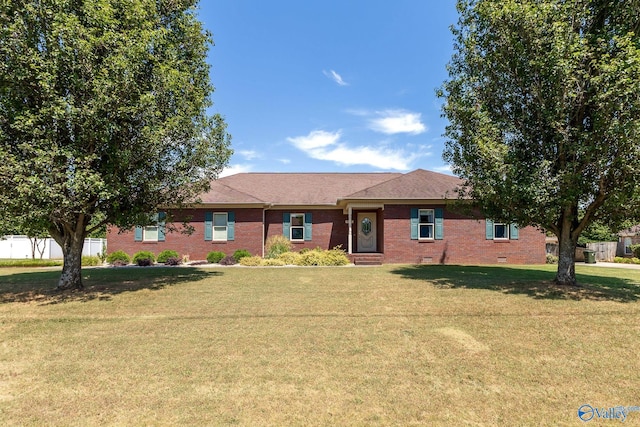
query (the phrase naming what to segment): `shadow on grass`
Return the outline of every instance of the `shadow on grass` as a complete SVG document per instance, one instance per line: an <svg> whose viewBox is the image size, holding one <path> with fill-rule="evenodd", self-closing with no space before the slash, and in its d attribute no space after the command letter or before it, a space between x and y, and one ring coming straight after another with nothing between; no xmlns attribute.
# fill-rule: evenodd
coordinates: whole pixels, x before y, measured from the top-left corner
<svg viewBox="0 0 640 427"><path fill-rule="evenodd" d="M121 268L105 267L82 269L84 289L61 291L56 289L60 275L60 269L52 270L24 272L0 276L0 303L25 302L47 305L75 301L109 300L115 295L126 292L132 292L144 289L158 290L168 286L196 281L215 275L221 275L221 272L204 270L195 268L165 267L127 267Z"/></svg>
<svg viewBox="0 0 640 427"><path fill-rule="evenodd" d="M555 271L548 271L538 266L514 268L497 266L416 265L418 266L404 266L391 270L391 273L410 279L426 281L440 288L482 289L498 291L507 294L521 294L537 299L582 300L600 300L624 302L632 302L640 299L640 280L612 277L605 275L582 274L578 273L576 277L581 287L569 287L559 286L554 283Z"/></svg>

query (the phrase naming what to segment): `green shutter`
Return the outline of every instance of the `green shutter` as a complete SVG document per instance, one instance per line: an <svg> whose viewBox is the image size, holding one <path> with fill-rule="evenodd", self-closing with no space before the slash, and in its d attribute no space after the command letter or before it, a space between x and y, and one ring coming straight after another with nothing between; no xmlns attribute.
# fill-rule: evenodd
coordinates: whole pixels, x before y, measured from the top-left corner
<svg viewBox="0 0 640 427"><path fill-rule="evenodd" d="M510 223L510 235L509 235L511 240L518 240L519 238L519 229L517 225L512 223L511 225Z"/></svg>
<svg viewBox="0 0 640 427"><path fill-rule="evenodd" d="M492 220L486 219L486 239L489 240L493 240L494 238L494 223Z"/></svg>
<svg viewBox="0 0 640 427"><path fill-rule="evenodd" d="M212 241L213 239L213 212L205 212L204 229L204 240L207 241Z"/></svg>
<svg viewBox="0 0 640 427"><path fill-rule="evenodd" d="M158 215L158 241L165 241L165 227L166 213L164 212L159 212Z"/></svg>
<svg viewBox="0 0 640 427"><path fill-rule="evenodd" d="M308 212L304 214L304 240L307 241L311 241L312 239L312 212Z"/></svg>
<svg viewBox="0 0 640 427"><path fill-rule="evenodd" d="M288 239L290 239L290 226L291 222L290 217L290 213L288 212L284 212L283 215L283 235Z"/></svg>
<svg viewBox="0 0 640 427"><path fill-rule="evenodd" d="M443 238L443 209L441 208L435 208L434 211L435 220L434 229L434 238L437 240L442 240Z"/></svg>
<svg viewBox="0 0 640 427"><path fill-rule="evenodd" d="M235 214L232 210L227 213L227 240L232 241L234 240L235 236Z"/></svg>
<svg viewBox="0 0 640 427"><path fill-rule="evenodd" d="M419 209L417 208L411 208L410 227L410 232L411 240L418 240L418 236L419 216Z"/></svg>
<svg viewBox="0 0 640 427"><path fill-rule="evenodd" d="M142 227L138 226L136 226L134 232L134 241L139 242L143 240L143 231Z"/></svg>

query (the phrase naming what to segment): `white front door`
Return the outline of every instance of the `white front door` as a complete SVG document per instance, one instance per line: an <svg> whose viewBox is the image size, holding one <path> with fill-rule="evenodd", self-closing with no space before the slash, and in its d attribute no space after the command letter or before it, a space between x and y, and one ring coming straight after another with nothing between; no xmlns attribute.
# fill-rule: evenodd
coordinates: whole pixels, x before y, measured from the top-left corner
<svg viewBox="0 0 640 427"><path fill-rule="evenodd" d="M376 226L376 215L375 211L370 213L357 213L357 252L377 252L377 242L376 237L377 233Z"/></svg>

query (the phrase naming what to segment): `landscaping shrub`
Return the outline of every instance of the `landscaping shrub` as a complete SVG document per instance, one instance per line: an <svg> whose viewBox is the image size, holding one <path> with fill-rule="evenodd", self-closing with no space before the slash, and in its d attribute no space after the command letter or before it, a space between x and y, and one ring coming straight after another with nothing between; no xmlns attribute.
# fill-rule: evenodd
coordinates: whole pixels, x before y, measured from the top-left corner
<svg viewBox="0 0 640 427"><path fill-rule="evenodd" d="M546 257L546 264L557 264L558 262L558 257L551 254L547 254Z"/></svg>
<svg viewBox="0 0 640 427"><path fill-rule="evenodd" d="M324 265L322 250L318 249L310 250L302 252L297 265L306 266L320 266Z"/></svg>
<svg viewBox="0 0 640 427"><path fill-rule="evenodd" d="M174 266L182 264L182 260L178 257L169 257L171 258L167 258L165 262L165 265Z"/></svg>
<svg viewBox="0 0 640 427"><path fill-rule="evenodd" d="M338 246L330 250L323 250L319 248L308 250L304 252L300 251L300 256L296 265L307 266L340 266L349 264L350 262L344 250L342 250L340 246Z"/></svg>
<svg viewBox="0 0 640 427"><path fill-rule="evenodd" d="M140 251L133 255L133 263L138 265L141 266L148 266L152 265L155 261L155 256L152 252L148 251Z"/></svg>
<svg viewBox="0 0 640 427"><path fill-rule="evenodd" d="M615 257L614 259L614 263L633 264L640 264L640 259L636 257L631 258L619 257Z"/></svg>
<svg viewBox="0 0 640 427"><path fill-rule="evenodd" d="M299 265L299 261L301 256L300 253L296 252L286 252L281 254L280 254L277 259L278 260L282 261L285 265Z"/></svg>
<svg viewBox="0 0 640 427"><path fill-rule="evenodd" d="M633 253L635 258L640 258L640 244L632 244L634 245L630 245L629 247Z"/></svg>
<svg viewBox="0 0 640 427"><path fill-rule="evenodd" d="M232 256L225 256L219 263L222 265L228 266L229 265L234 265L237 263L236 259Z"/></svg>
<svg viewBox="0 0 640 427"><path fill-rule="evenodd" d="M285 265L284 261L279 258L269 258L262 260L262 261L261 265L266 266L283 266ZM245 257L243 260L246 259Z"/></svg>
<svg viewBox="0 0 640 427"><path fill-rule="evenodd" d="M244 257L240 259L239 263L244 266L260 266L262 262L263 261L261 257L257 256L251 256L247 257Z"/></svg>
<svg viewBox="0 0 640 427"><path fill-rule="evenodd" d="M334 266L341 266L350 264L350 261L345 252L341 247L341 245L339 245L330 250L324 251L323 253L324 261L323 265Z"/></svg>
<svg viewBox="0 0 640 427"><path fill-rule="evenodd" d="M102 264L102 262L99 256L82 256L81 261L82 266L97 266Z"/></svg>
<svg viewBox="0 0 640 427"><path fill-rule="evenodd" d="M112 265L127 265L129 264L131 260L130 256L123 251L122 250L118 250L118 251L113 252L107 256L107 262Z"/></svg>
<svg viewBox="0 0 640 427"><path fill-rule="evenodd" d="M167 263L168 258L174 258L178 259L179 255L176 251L172 250L164 250L158 255L157 260L158 263Z"/></svg>
<svg viewBox="0 0 640 427"><path fill-rule="evenodd" d="M207 258L206 258L209 263L218 263L227 255L223 252L219 251L212 251L207 254Z"/></svg>
<svg viewBox="0 0 640 427"><path fill-rule="evenodd" d="M265 246L266 254L266 258L276 258L280 255L284 253L290 252L292 249L292 244L289 239L282 235L274 235L269 237L266 241Z"/></svg>
<svg viewBox="0 0 640 427"><path fill-rule="evenodd" d="M251 253L248 251L243 249L239 249L234 252L233 257L235 259L236 263L240 261L242 258L251 256Z"/></svg>

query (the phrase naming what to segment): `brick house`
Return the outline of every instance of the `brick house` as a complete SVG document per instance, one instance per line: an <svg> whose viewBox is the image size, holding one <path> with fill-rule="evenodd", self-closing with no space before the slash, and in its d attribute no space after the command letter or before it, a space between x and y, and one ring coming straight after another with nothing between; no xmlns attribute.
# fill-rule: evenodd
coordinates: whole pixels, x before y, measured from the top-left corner
<svg viewBox="0 0 640 427"><path fill-rule="evenodd" d="M520 229L512 225L466 216L450 208L456 198L455 189L462 183L457 177L419 169L405 174L397 173L241 173L213 181L210 191L201 196L201 204L174 213L174 226L186 219L194 229L190 235L177 232L165 233L164 212L159 212L157 225L122 232L116 228L109 229L107 237L109 251L123 250L129 254L148 249L156 254L169 248L193 259L204 259L210 251L221 251L231 255L236 249L245 249L255 255L263 256L265 240L270 236L279 234L288 237L296 250L318 247L328 249L341 245L356 263L366 263L523 264L545 263L545 234L532 226Z"/></svg>

